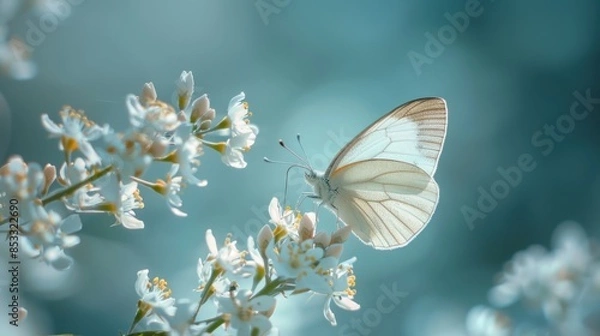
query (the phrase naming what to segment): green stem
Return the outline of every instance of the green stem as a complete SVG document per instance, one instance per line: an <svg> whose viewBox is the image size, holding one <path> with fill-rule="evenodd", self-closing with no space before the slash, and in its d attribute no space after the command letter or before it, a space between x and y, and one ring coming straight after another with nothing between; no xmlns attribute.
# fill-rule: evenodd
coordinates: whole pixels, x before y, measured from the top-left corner
<svg viewBox="0 0 600 336"><path fill-rule="evenodd" d="M211 290L212 285L217 278L221 272L213 270L210 277L205 286L200 300L198 305L195 311L190 320L190 323L194 323L202 305L206 302L212 293L212 288Z"/></svg>
<svg viewBox="0 0 600 336"><path fill-rule="evenodd" d="M69 187L59 191L43 199L42 200L42 205L47 205L47 204L65 197L70 195L77 190L82 187L92 182L97 180L112 171L114 167L111 164L82 181Z"/></svg>
<svg viewBox="0 0 600 336"><path fill-rule="evenodd" d="M218 318L218 319L210 324L205 331L209 333L210 333L214 332L217 328L225 322L225 320L221 317Z"/></svg>
<svg viewBox="0 0 600 336"><path fill-rule="evenodd" d="M228 117L226 115L219 123L213 127L207 130L203 131L194 131L193 134L196 135L204 135L215 131L218 130L229 128L229 127L231 123Z"/></svg>
<svg viewBox="0 0 600 336"><path fill-rule="evenodd" d="M287 281L283 278L278 278L267 284L259 291L252 296L252 298L257 297L263 295L272 295L276 293L276 289L280 286L279 285L284 283Z"/></svg>

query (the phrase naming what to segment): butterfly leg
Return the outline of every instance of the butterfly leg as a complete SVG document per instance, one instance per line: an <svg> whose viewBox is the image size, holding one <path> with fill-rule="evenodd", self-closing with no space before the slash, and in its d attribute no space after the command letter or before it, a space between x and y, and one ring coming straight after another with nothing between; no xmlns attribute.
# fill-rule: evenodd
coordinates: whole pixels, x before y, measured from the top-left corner
<svg viewBox="0 0 600 336"><path fill-rule="evenodd" d="M317 206L315 212L315 221L316 221L315 225L317 225L319 222L319 211L323 202L320 202Z"/></svg>
<svg viewBox="0 0 600 336"><path fill-rule="evenodd" d="M336 216L336 225L337 229L341 229L339 228L343 227L342 223L339 218L338 212L336 211L335 210Z"/></svg>
<svg viewBox="0 0 600 336"><path fill-rule="evenodd" d="M297 203L295 209L299 209L300 205L307 199L305 198L311 198L312 192L302 192L300 197L299 198Z"/></svg>

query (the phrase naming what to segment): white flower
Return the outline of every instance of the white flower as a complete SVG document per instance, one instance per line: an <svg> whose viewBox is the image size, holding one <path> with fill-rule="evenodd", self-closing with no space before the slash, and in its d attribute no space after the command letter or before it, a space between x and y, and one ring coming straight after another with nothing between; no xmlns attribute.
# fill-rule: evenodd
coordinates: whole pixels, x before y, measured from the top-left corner
<svg viewBox="0 0 600 336"><path fill-rule="evenodd" d="M132 133L124 136L113 132L109 132L103 137L106 144L106 155L110 162L117 170L122 180L127 181L131 175L138 177L142 175L152 162L152 155L147 151L153 143L146 137L139 133Z"/></svg>
<svg viewBox="0 0 600 336"><path fill-rule="evenodd" d="M194 80L192 72L183 71L180 76L176 83L177 92L178 96L178 106L180 110L184 110L188 106L190 99L193 94L194 90Z"/></svg>
<svg viewBox="0 0 600 336"><path fill-rule="evenodd" d="M274 269L278 276L294 279L301 275L312 272L312 268L324 255L323 249L313 246L312 240L307 240L301 243L291 240L286 240L277 246L272 242L267 250L267 256L272 260Z"/></svg>
<svg viewBox="0 0 600 336"><path fill-rule="evenodd" d="M292 239L297 240L299 239L298 230L298 219L294 212L288 207L284 210L281 206L277 198L273 197L269 205L268 210L270 217L270 222L276 225L280 225L286 228L288 234Z"/></svg>
<svg viewBox="0 0 600 336"><path fill-rule="evenodd" d="M186 110L187 119L196 126L197 130L202 131L209 129L212 121L215 117L216 113L214 109L210 107L210 102L207 95L205 94L200 97L194 100L191 105L191 109L189 112Z"/></svg>
<svg viewBox="0 0 600 336"><path fill-rule="evenodd" d="M270 296L264 296L252 297L252 293L248 290L241 290L234 296L217 297L217 301L219 306L219 311L224 314L228 314L232 328L237 329L237 336L250 336L254 328L259 330L258 335L263 335L271 329L272 325L267 316L274 308L276 302L274 298Z"/></svg>
<svg viewBox="0 0 600 336"><path fill-rule="evenodd" d="M248 165L244 159L242 151L238 148L231 146L231 139L227 139L224 150L221 156L223 162L228 166L235 168L242 169Z"/></svg>
<svg viewBox="0 0 600 336"><path fill-rule="evenodd" d="M90 183L77 189L70 197L65 197L63 200L66 207L70 210L83 212L100 204L103 200L102 196L97 192L98 188L93 187ZM85 161L78 157L73 163L69 164L64 163L60 169L58 179L60 184L67 187L80 183L89 177L89 173L85 165Z"/></svg>
<svg viewBox="0 0 600 336"><path fill-rule="evenodd" d="M247 240L247 247L248 253L249 253L252 260L252 262L256 267L260 267L264 269L265 262L261 255L260 251L256 248L254 240L252 236L249 236Z"/></svg>
<svg viewBox="0 0 600 336"><path fill-rule="evenodd" d="M597 255L593 255L584 232L577 226L571 223L567 223L558 228L555 235L555 249L550 253L538 246L533 246L526 250L517 253L510 262L508 270L502 274L500 284L490 290L490 301L500 307L508 306L521 298L542 308L546 318L552 321L561 321L566 318L569 310L579 296L589 278L589 272Z"/></svg>
<svg viewBox="0 0 600 336"><path fill-rule="evenodd" d="M214 259L210 259L210 255L204 263L201 257L198 260L196 271L199 279L199 284L195 291L200 291L204 290L210 278L211 274L213 270L214 263ZM221 295L228 291L231 284L231 281L226 277L218 277L212 284L211 288L214 290L216 295Z"/></svg>
<svg viewBox="0 0 600 336"><path fill-rule="evenodd" d="M470 336L510 336L512 333L511 323L508 317L493 309L482 306L476 306L469 311L466 320L466 326Z"/></svg>
<svg viewBox="0 0 600 336"><path fill-rule="evenodd" d="M242 92L231 99L228 108L228 117L231 123L230 130L233 136L237 135L246 134L253 134L253 138L248 140L252 142L248 145L251 146L254 142L258 130L255 125L249 124L248 117L251 115L248 110L248 104L244 102L245 96L244 92Z"/></svg>
<svg viewBox="0 0 600 336"><path fill-rule="evenodd" d="M63 219L56 213L52 211L47 211L41 206L37 206L32 212L34 213L32 221L24 226L24 233L21 237L21 247L23 252L33 258L40 257L47 263L57 269L62 270L66 269L72 265L73 260L64 253L64 249L70 248L79 244L80 238L72 234L82 229L81 221L78 215L72 215Z"/></svg>
<svg viewBox="0 0 600 336"><path fill-rule="evenodd" d="M243 152L249 150L251 146L255 143L256 137L259 131L255 125L250 124L247 118L250 114L248 111L248 103L242 102L246 95L243 92L231 99L228 109L228 117L230 124L230 137L225 143L225 147L220 151L222 155L222 161L227 165L236 168L245 168L247 164L244 160Z"/></svg>
<svg viewBox="0 0 600 336"><path fill-rule="evenodd" d="M554 244L555 248L553 252L554 261L563 281L568 281L576 284L583 280L590 269L595 260L598 256L593 254L591 245L583 229L576 222L564 222L554 231Z"/></svg>
<svg viewBox="0 0 600 336"><path fill-rule="evenodd" d="M490 302L499 307L504 307L512 304L520 299L524 299L531 304L541 307L547 318L551 319L560 318L565 312L563 303L564 297L560 296L561 288L557 268L552 255L539 246L532 246L526 250L517 253L510 262L508 270L501 275L501 283L495 287L490 292Z"/></svg>
<svg viewBox="0 0 600 336"><path fill-rule="evenodd" d="M251 275L250 266L246 263L245 255L238 250L236 246L236 241L231 241L229 235L225 240L223 245L220 249L217 245L216 240L210 229L206 231L206 242L209 249L209 254L205 261L208 263L212 263L214 271L227 273L229 277L241 276L242 277L247 277Z"/></svg>
<svg viewBox="0 0 600 336"><path fill-rule="evenodd" d="M173 176L177 169L175 164L167 175L165 180L157 179L155 183L152 183L138 178L132 177L133 180L152 189L164 197L170 210L177 216L186 217L186 213L178 209L183 203L179 194L181 192L182 184L182 176Z"/></svg>
<svg viewBox="0 0 600 336"><path fill-rule="evenodd" d="M175 299L171 297L171 291L168 287L168 283L164 279L154 278L151 283L148 274L150 272L146 269L137 272L137 279L135 285L135 289L138 295L145 306L146 316L157 317L164 319L161 315L174 316L177 309L174 305L175 303Z"/></svg>
<svg viewBox="0 0 600 336"><path fill-rule="evenodd" d="M144 223L140 220L136 218L133 210L140 209L144 207L136 182L132 182L127 184L120 183L120 190L121 200L119 208L115 215L117 221L114 225L120 224L129 229L138 229L144 227Z"/></svg>
<svg viewBox="0 0 600 336"><path fill-rule="evenodd" d="M139 194L138 185L135 181L125 184L117 180L115 176L111 175L106 183L101 188L101 192L105 200L102 204L96 206L94 210L101 212L108 212L114 215L116 220L113 226L121 224L128 229L140 229L144 228L144 222L136 218L134 210L144 208L143 200Z"/></svg>
<svg viewBox="0 0 600 336"><path fill-rule="evenodd" d="M360 309L360 305L353 300L356 291L354 290L355 282L352 265L357 258L352 258L338 265L336 257L325 257L319 261L318 265L314 267L312 271L305 272L298 277L297 284L297 289L302 289L306 288L316 293L327 295L324 306L323 312L325 317L333 326L337 325L336 319L334 314L330 307L331 299L339 307L346 310L353 311Z"/></svg>
<svg viewBox="0 0 600 336"><path fill-rule="evenodd" d="M174 109L171 107L161 102L157 101L149 104L148 107L144 107L136 96L131 94L126 97L126 103L129 113L130 124L136 129L141 131L153 138L161 134L175 130L180 124L180 122Z"/></svg>
<svg viewBox="0 0 600 336"><path fill-rule="evenodd" d="M20 156L12 156L4 166L0 167L0 190L6 193L6 198L18 198L20 202L29 202L39 197L41 192L44 188L45 182L44 174L42 168L36 163L26 164Z"/></svg>
<svg viewBox="0 0 600 336"><path fill-rule="evenodd" d="M197 158L204 154L203 153L202 142L194 136L189 136L186 140L180 143L177 152L177 169L173 171L173 174L179 172L185 181L190 184L202 187L207 185L207 181L198 179L194 174L201 162Z"/></svg>
<svg viewBox="0 0 600 336"><path fill-rule="evenodd" d="M253 133L246 133L242 134L236 135L233 136L225 142L225 147L221 157L223 162L227 165L234 168L242 169L246 167L247 163L244 159L243 152L247 151L254 142L256 135Z"/></svg>
<svg viewBox="0 0 600 336"><path fill-rule="evenodd" d="M17 80L27 80L33 78L37 73L37 66L29 58L27 47L24 42L18 39L14 38L9 41L4 41L4 37L6 28L3 25L0 17L0 75L5 74ZM4 1L0 1L0 7L2 3ZM1 7L0 12L3 11Z"/></svg>
<svg viewBox="0 0 600 336"><path fill-rule="evenodd" d="M96 152L90 142L100 138L106 130L96 125L85 117L82 111L78 111L66 106L59 112L62 120L62 124L56 124L49 118L47 114L43 114L41 118L43 127L50 133L51 137L59 137L61 140L59 144L59 148L69 154L73 153L76 150L80 150L87 159L90 165L94 165L100 163L101 159Z"/></svg>
<svg viewBox="0 0 600 336"><path fill-rule="evenodd" d="M167 204L172 212L177 216L184 217L188 215L186 213L178 209L180 207L184 204L183 203L179 194L181 192L182 182L182 176L176 176L174 177L168 176L167 180L162 182L164 182L164 194Z"/></svg>

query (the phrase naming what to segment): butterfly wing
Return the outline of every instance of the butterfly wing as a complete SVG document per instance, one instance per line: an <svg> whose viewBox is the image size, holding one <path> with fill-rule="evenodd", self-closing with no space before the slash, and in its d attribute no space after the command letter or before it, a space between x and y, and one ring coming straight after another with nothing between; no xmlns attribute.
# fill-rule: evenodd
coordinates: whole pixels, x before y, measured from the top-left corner
<svg viewBox="0 0 600 336"><path fill-rule="evenodd" d="M406 245L423 229L430 219L437 205L439 190L436 182L422 169L409 163L382 159L372 159L352 163L334 171L329 180L332 192L336 193L331 202L341 220L351 227L356 236L366 244L378 249L393 249Z"/></svg>
<svg viewBox="0 0 600 336"><path fill-rule="evenodd" d="M435 173L439 156L442 149L447 127L447 109L445 99L434 97L416 99L398 107L375 122L358 135L339 152L325 173L326 177L339 168L356 162L373 159L386 159L410 163L418 167L431 176Z"/></svg>

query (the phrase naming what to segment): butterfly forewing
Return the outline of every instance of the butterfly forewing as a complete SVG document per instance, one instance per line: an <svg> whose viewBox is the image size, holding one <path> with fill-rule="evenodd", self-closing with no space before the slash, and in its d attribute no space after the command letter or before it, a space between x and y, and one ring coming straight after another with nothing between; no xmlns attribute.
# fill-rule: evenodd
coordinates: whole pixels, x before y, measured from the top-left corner
<svg viewBox="0 0 600 336"><path fill-rule="evenodd" d="M386 159L410 163L418 167L431 176L434 174L445 137L447 121L447 110L445 101L441 98L433 98L417 99L400 106L378 120L362 132L341 150L329 167L325 174L326 178L337 169L356 162L373 159Z"/></svg>

